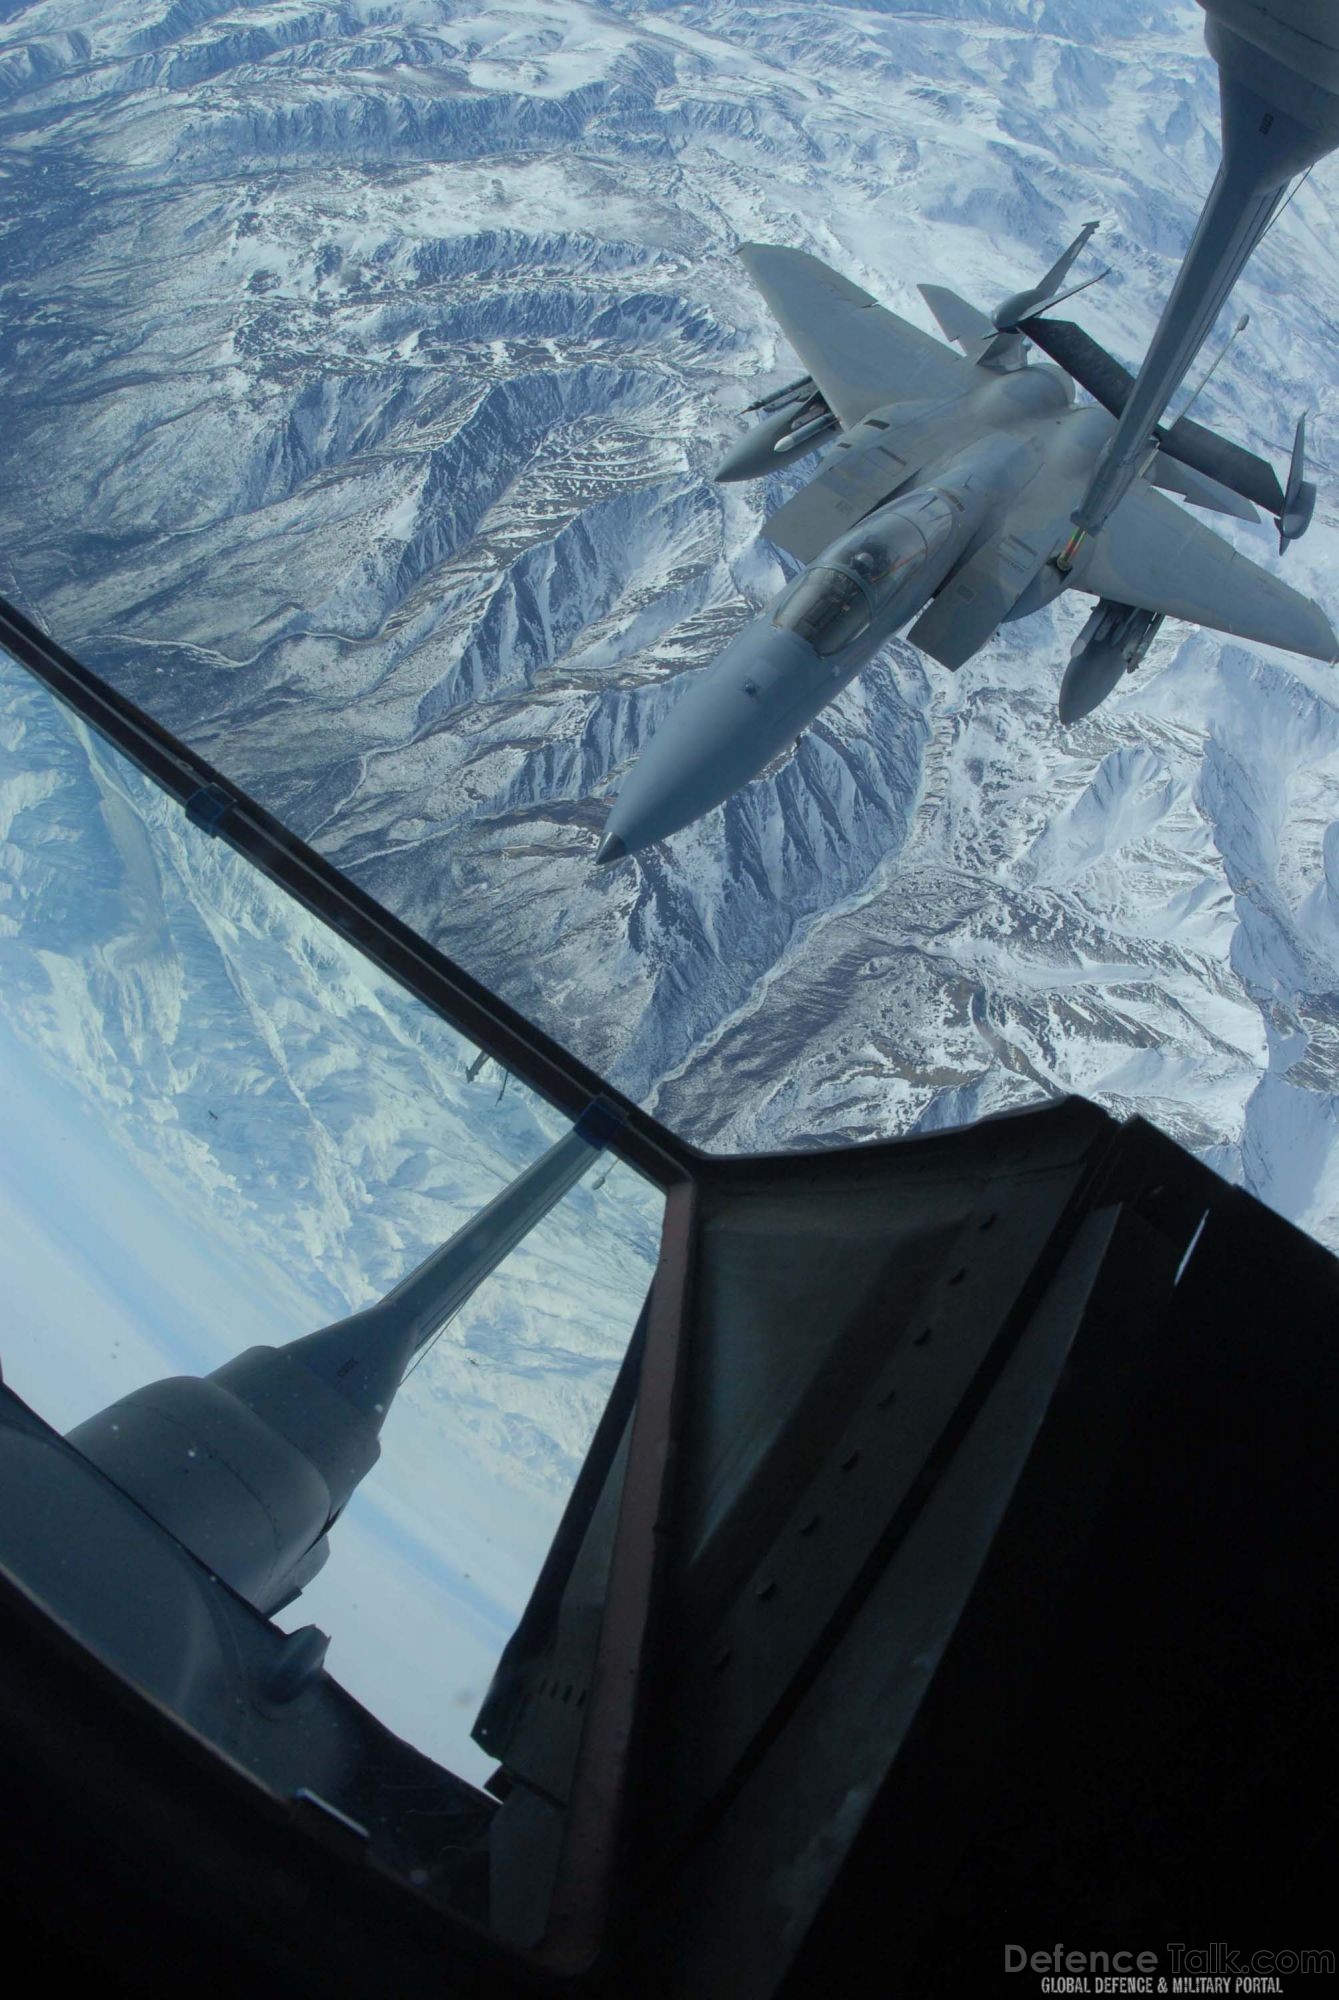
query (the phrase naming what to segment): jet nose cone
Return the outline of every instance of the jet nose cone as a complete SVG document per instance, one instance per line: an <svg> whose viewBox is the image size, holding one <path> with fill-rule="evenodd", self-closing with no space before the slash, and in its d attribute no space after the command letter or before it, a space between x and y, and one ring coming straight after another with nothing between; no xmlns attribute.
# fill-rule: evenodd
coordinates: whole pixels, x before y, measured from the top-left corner
<svg viewBox="0 0 1339 2000"><path fill-rule="evenodd" d="M629 851L623 839L615 833L606 833L595 855L595 866L607 866L626 857Z"/></svg>

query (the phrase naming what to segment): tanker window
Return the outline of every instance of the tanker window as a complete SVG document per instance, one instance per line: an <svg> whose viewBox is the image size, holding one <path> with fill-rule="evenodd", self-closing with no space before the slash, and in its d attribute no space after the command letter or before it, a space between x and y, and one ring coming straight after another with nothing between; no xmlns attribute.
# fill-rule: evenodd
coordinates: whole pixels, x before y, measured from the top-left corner
<svg viewBox="0 0 1339 2000"><path fill-rule="evenodd" d="M477 1712L530 1593L616 1379L656 1263L665 1199L613 1150L574 1154L585 1171L551 1207L518 1218L504 1258L475 1257L489 1204L568 1138L572 1119L451 1021L453 1002L417 996L317 911L322 874L303 872L309 907L76 718L0 647L0 717L4 721L3 1014L0 1018L0 1302L2 1440L15 1438L13 1393L65 1434L153 1384L210 1374L256 1342L273 1349L361 1312L455 1240L469 1295L425 1332L381 1439L380 1458L329 1534L332 1559L274 1619L281 1633L314 1623L329 1634L334 1709L308 1687L293 1740L264 1692L265 1613L238 1600L202 1640L185 1583L117 1622L51 1528L32 1533L0 1507L0 1555L47 1598L66 1577L84 1643L189 1703L190 1725L289 1794L293 1769L342 1771L344 1804L385 1799L387 1851L404 1856L423 1831L425 1867L444 1866L423 1812L447 1809L436 1780L396 1763L406 1743L477 1788L498 1762L471 1735ZM318 1433L332 1392L294 1361L319 1398L292 1389L292 1406ZM217 1485L199 1530L244 1551ZM283 1467L294 1433L261 1424L258 1464ZM285 1535L301 1525L303 1478L286 1499ZM142 1582L128 1570L106 1588L138 1594ZM378 1741L372 1715L401 1741L393 1753ZM275 1575L299 1567L275 1542ZM360 915L356 929L376 947L377 923Z"/></svg>
<svg viewBox="0 0 1339 2000"><path fill-rule="evenodd" d="M792 631L812 645L820 657L828 657L844 649L868 628L871 614L868 598L857 579L837 569L809 569L798 579L774 611L773 623L780 629Z"/></svg>

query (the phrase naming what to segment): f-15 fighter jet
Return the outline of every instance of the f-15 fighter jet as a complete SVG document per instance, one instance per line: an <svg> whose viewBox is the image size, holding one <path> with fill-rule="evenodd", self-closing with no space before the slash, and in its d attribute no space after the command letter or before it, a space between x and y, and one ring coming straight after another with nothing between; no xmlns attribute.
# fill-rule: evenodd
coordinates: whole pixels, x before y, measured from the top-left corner
<svg viewBox="0 0 1339 2000"><path fill-rule="evenodd" d="M766 537L806 566L689 686L622 781L595 859L607 865L691 824L760 772L899 630L939 664L955 670L985 645L1003 622L1027 617L1070 588L1097 600L1060 681L1059 716L1067 724L1089 713L1140 660L1165 616L1332 662L1339 640L1321 608L1218 537L1158 487L1203 507L1257 521L1255 499L1283 520L1304 471L1300 424L1286 491L1265 461L1188 420L1149 432L1143 474L1115 507L1101 535L1074 545L1072 518L1115 427L1133 378L1078 328L1039 316L1060 301L1068 272L1096 225L1088 225L1037 287L1007 299L991 317L940 286L920 288L939 324L961 353L911 325L809 254L776 246L744 245L742 260L808 373L760 405L761 421L716 471L718 481L756 477L826 444L818 474L765 524ZM1032 335L1044 329L1051 353L1062 346L1068 366L1028 363ZM1099 401L1076 403L1076 377Z"/></svg>

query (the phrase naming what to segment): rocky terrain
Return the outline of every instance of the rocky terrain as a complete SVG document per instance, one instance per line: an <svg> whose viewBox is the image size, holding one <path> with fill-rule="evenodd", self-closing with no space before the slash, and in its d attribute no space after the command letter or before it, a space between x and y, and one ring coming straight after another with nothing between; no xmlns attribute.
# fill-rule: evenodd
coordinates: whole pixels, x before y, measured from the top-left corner
<svg viewBox="0 0 1339 2000"><path fill-rule="evenodd" d="M1218 160L1216 83L1192 0L940 0L934 7L508 0L508 4L12 0L0 7L0 586L390 906L689 1138L715 1149L793 1148L928 1129L1067 1090L1151 1119L1331 1245L1339 1245L1339 712L1331 671L1167 623L1140 673L1089 720L1061 731L1054 700L1082 599L1014 627L953 677L895 641L777 768L641 864L592 870L604 797L684 682L783 580L759 523L804 473L719 489L709 473L752 397L798 371L733 256L748 237L808 247L923 325L916 280L946 282L984 305L1034 279L1087 217L1112 276L1082 300L1081 320L1128 362L1139 357ZM41 825L112 824L97 754L54 749L8 675L3 969L12 1032L51 1072L117 1115L141 1171L321 1305L360 1300L543 1143L546 1113L483 1125L464 1050L424 1049L393 996L379 996L367 1048L394 1040L407 1069L351 1055L349 975L322 971L324 944L281 926L280 956L304 962L288 1038L266 1032L271 1000L244 993L245 1033L202 1032L208 995L243 991L215 882L139 795L185 974L153 957L166 932L127 847L82 877L82 931L60 937ZM579 1256L478 1319L475 1361L443 1341L413 1391L476 1463L554 1504L600 1402L654 1249L655 1200L613 1180L601 1306L585 1307ZM1307 407L1322 502L1283 573L1336 609L1334 162L1329 161L1298 194L1253 261L1232 305L1252 321L1195 411L1277 461ZM239 1167L270 1147L274 1200L244 1193ZM1267 531L1214 521L1267 561ZM202 1090L242 1108L211 1122Z"/></svg>

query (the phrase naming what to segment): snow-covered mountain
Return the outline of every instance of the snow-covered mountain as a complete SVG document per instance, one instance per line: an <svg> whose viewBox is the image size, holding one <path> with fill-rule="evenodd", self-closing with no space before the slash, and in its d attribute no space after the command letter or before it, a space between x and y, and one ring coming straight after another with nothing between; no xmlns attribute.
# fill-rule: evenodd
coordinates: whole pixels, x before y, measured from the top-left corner
<svg viewBox="0 0 1339 2000"><path fill-rule="evenodd" d="M10 662L0 660L0 1345L7 1381L63 1430L149 1379L211 1369L245 1347L310 1331L383 1293L560 1135L564 1121L452 1032L185 815ZM606 1156L484 1284L411 1375L385 1426L382 1459L342 1520L329 1567L288 1616L329 1625L335 1670L400 1728L462 1770L487 1768L463 1739L500 1648L526 1598L650 1281L662 1204L656 1192Z"/></svg>
<svg viewBox="0 0 1339 2000"><path fill-rule="evenodd" d="M797 370L732 256L742 237L808 246L924 325L916 280L947 282L985 304L1036 277L1082 219L1098 216L1112 277L1082 302L1085 324L1136 361L1217 162L1216 87L1193 0L951 0L908 6L294 0L0 0L0 585L412 923L690 1137L715 1148L789 1147L927 1129L1066 1089L1148 1116L1333 1245L1339 1239L1339 707L1327 671L1168 625L1139 675L1083 725L1058 729L1055 692L1082 601L1013 627L954 678L894 643L768 776L636 868L592 870L603 796L690 674L781 581L758 524L803 471L756 489L714 488L708 474L754 394ZM29 1063L0 1123L12 1380L63 1425L147 1376L303 1330L383 1289L558 1133L558 1120L431 1022L8 670L0 676L0 1068ZM622 1169L578 1189L442 1339L408 1385L328 1571L293 1611L335 1631L332 1667L400 1728L465 1770L468 1721L606 1390L654 1258L658 1200ZM1306 406L1323 483L1335 420L1334 163L1301 189L1238 288L1253 321L1196 412L1269 451ZM1285 573L1335 607L1336 503L1323 485L1318 521ZM72 1159L86 1206L67 1213Z"/></svg>
<svg viewBox="0 0 1339 2000"><path fill-rule="evenodd" d="M1014 626L954 677L894 643L774 771L638 867L592 870L603 796L676 692L782 579L758 524L801 472L756 489L714 488L708 473L755 393L798 372L732 254L743 237L807 246L925 325L916 280L946 282L986 305L1035 277L1090 215L1113 276L1083 300L1082 320L1127 361L1137 361L1218 160L1216 81L1193 0L939 0L935 6L796 4L239 0L0 0L0 585L429 937L692 1139L715 1148L781 1148L927 1129L1066 1089L1148 1116L1331 1244L1339 1243L1339 705L1329 671L1168 624L1141 672L1084 724L1060 731L1054 698L1083 600ZM540 1143L540 1114L447 1185L430 1155L478 1152L462 1054L429 1062L389 997L377 999L441 1119L428 1146L406 1086L371 1141L372 1099L312 1087L326 1060L315 979L298 1063L260 1033L211 1053L213 1082L267 1095L301 1168L273 1217L273 1254L313 1297L354 1296ZM17 952L52 972L34 813L9 835L11 1024L55 1064L92 1052L123 1080L140 1158L230 1216L233 1132L200 1118L181 1064L149 1053L181 998L140 978L148 931L85 974L12 982ZM1325 162L1287 210L1238 287L1253 321L1195 413L1275 453L1307 407L1323 491L1316 525L1284 573L1337 607L1331 466L1339 289L1331 237L1339 165ZM637 1241L604 1326L555 1328L532 1293L513 1329L535 1365L508 1370L474 1433L545 1468L567 1462L607 1376L653 1241L650 1207L631 1188L613 1234ZM234 976L194 862L173 887L199 980ZM11 788L48 784L30 722L9 748ZM444 1418L472 1388L444 1344L430 1364ZM271 1224L236 1199L249 1250ZM57 1020L49 993L75 985L79 1009ZM409 1119L404 1170L390 1160L396 1118ZM1265 530L1227 529L1269 560Z"/></svg>

